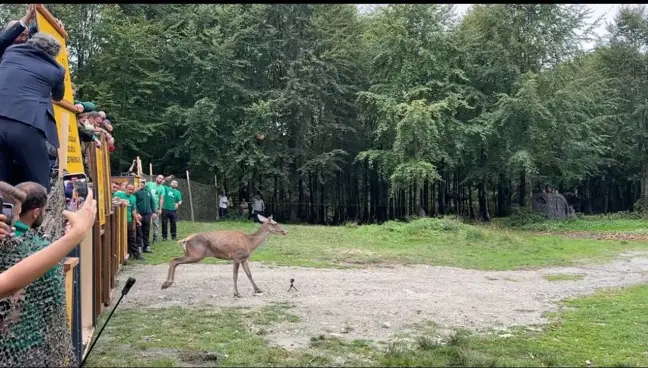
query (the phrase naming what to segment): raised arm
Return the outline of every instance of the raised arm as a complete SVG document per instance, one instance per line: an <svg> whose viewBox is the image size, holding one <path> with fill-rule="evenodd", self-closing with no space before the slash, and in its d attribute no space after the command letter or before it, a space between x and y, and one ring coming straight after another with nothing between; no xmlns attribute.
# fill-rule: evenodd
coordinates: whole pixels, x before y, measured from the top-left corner
<svg viewBox="0 0 648 368"><path fill-rule="evenodd" d="M63 215L67 218L70 228L65 235L48 246L22 260L0 274L0 299L7 297L26 287L51 269L67 255L85 238L88 231L94 223L96 215L96 202L93 198L93 191L89 190L86 200L80 211L73 213L67 211L63 211Z"/></svg>
<svg viewBox="0 0 648 368"><path fill-rule="evenodd" d="M60 101L64 98L65 90L64 80L65 78L65 70L61 67L59 71L59 77L57 82L52 91L52 99L56 101Z"/></svg>

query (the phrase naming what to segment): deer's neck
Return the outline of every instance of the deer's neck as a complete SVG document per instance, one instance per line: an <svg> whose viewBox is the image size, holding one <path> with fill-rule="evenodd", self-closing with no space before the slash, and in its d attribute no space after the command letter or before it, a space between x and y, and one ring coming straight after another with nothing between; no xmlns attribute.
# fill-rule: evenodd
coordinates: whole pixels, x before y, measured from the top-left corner
<svg viewBox="0 0 648 368"><path fill-rule="evenodd" d="M265 240L269 237L270 233L263 225L259 230L252 234L248 234L247 236L250 241L252 246L252 250L256 249L258 247L265 242Z"/></svg>

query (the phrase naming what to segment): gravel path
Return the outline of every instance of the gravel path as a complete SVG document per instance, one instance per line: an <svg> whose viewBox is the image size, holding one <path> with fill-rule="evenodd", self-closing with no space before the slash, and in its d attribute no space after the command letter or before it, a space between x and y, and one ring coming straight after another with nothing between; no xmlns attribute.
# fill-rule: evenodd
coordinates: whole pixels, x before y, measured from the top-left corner
<svg viewBox="0 0 648 368"><path fill-rule="evenodd" d="M288 267L270 267L257 263L250 265L255 281L265 294L253 297L252 288L243 271L239 274L239 290L244 298L236 299L232 296L232 265L199 264L178 266L175 282L169 289L159 290L166 277L168 265L146 266L128 266L119 274L119 286L130 276L137 278L137 283L122 303L123 308L185 306L259 307L272 302L289 302L295 306L290 312L300 316L300 322L273 325L270 337L284 347L304 347L312 336L327 333L340 334L349 338L383 340L405 331L415 323L433 321L444 328L466 327L474 330L546 323L542 313L558 309L558 301L565 298L589 294L598 289L631 285L648 281L648 260L645 253L625 253L613 262L603 265L552 268L518 271L481 271L448 267L426 266L343 270ZM584 275L581 280L549 281L542 276L551 274L573 274ZM294 278L298 291L287 292L290 278Z"/></svg>

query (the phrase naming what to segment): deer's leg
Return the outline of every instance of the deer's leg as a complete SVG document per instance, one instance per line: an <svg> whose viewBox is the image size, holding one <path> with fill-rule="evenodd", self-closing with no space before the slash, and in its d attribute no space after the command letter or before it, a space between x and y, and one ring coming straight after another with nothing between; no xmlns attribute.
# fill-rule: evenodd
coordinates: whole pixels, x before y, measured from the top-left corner
<svg viewBox="0 0 648 368"><path fill-rule="evenodd" d="M249 279L254 289L255 293L262 293L262 292L257 286L253 280L250 269L249 268L249 264L247 260L246 260L242 262L242 264L244 271Z"/></svg>
<svg viewBox="0 0 648 368"><path fill-rule="evenodd" d="M190 264L199 262L202 259L189 256L184 256L180 257L177 257L171 260L169 266L168 276L167 281L163 283L161 289L165 289L171 286L174 280L174 276L176 267L181 264Z"/></svg>
<svg viewBox="0 0 648 368"><path fill-rule="evenodd" d="M239 268L240 262L238 262L235 260L234 259L233 266L233 272L234 292L234 296L238 298L242 297L241 296L238 291L237 285L237 281Z"/></svg>

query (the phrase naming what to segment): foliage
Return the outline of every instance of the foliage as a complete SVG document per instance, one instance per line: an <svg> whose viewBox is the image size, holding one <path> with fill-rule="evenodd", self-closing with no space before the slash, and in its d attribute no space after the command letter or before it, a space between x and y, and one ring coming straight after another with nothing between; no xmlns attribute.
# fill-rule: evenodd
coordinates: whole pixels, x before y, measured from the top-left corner
<svg viewBox="0 0 648 368"><path fill-rule="evenodd" d="M79 98L95 101L112 116L118 148L112 159L112 172L123 172L136 154L160 172L177 175L188 169L196 181L212 184L216 175L217 185L242 198L259 191L284 207L275 215L282 219L329 223L384 221L391 219L449 212L486 219L510 214L513 205L528 206L530 193L547 184L576 194L579 212L614 212L648 208L648 13L643 6L623 6L605 35L592 50L583 50L583 42L593 38L588 6L560 4L476 4L460 19L450 4L394 4L367 9L363 14L350 4L177 4L161 6L145 4L52 4L47 7L66 24L74 80L80 87ZM0 20L16 19L24 9L21 5L0 4Z"/></svg>

